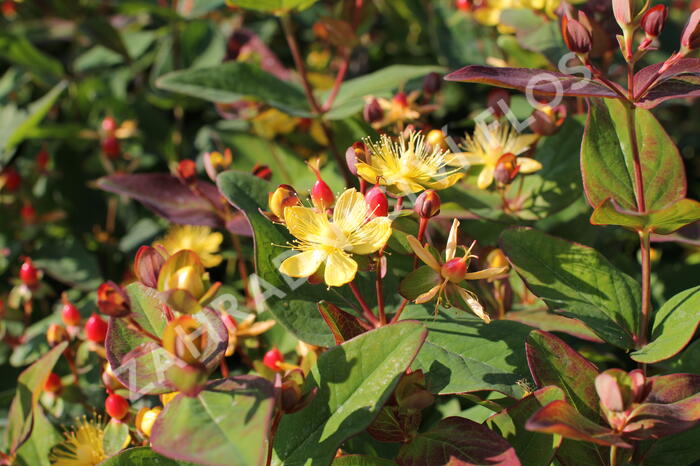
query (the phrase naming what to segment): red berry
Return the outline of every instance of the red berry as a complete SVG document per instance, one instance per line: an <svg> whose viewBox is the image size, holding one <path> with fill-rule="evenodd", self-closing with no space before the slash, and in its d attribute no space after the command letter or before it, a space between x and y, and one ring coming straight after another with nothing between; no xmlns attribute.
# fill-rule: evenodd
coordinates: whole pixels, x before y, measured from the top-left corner
<svg viewBox="0 0 700 466"><path fill-rule="evenodd" d="M40 172L42 172L46 170L50 157L49 153L44 148L37 153L36 160L37 167Z"/></svg>
<svg viewBox="0 0 700 466"><path fill-rule="evenodd" d="M122 420L127 414L129 409L129 404L127 400L118 394L112 393L107 398L105 402L105 409L108 414L113 418L118 420Z"/></svg>
<svg viewBox="0 0 700 466"><path fill-rule="evenodd" d="M455 5L458 10L468 12L471 10L471 4L470 0L456 0Z"/></svg>
<svg viewBox="0 0 700 466"><path fill-rule="evenodd" d="M445 278L454 283L458 283L464 280L467 269L467 262L465 258L454 258L442 265L441 270L441 275Z"/></svg>
<svg viewBox="0 0 700 466"><path fill-rule="evenodd" d="M116 121L113 117L109 116L104 118L101 124L102 129L106 132L111 134L112 133L117 129L117 123Z"/></svg>
<svg viewBox="0 0 700 466"><path fill-rule="evenodd" d="M36 217L36 211L33 206L29 203L25 203L20 210L20 215L25 222L30 223L34 221Z"/></svg>
<svg viewBox="0 0 700 466"><path fill-rule="evenodd" d="M270 350L266 352L263 358L263 364L274 371L280 371L281 369L277 364L285 361L284 360L282 353L275 347Z"/></svg>
<svg viewBox="0 0 700 466"><path fill-rule="evenodd" d="M408 107L409 103L407 99L407 95L403 92L399 92L393 97L394 102L403 107Z"/></svg>
<svg viewBox="0 0 700 466"><path fill-rule="evenodd" d="M75 326L79 325L81 320L81 316L79 311L76 306L69 302L66 302L62 308L61 314L63 322L66 326Z"/></svg>
<svg viewBox="0 0 700 466"><path fill-rule="evenodd" d="M119 141L116 137L112 136L108 136L103 139L101 144L103 151L107 157L113 159L119 157L121 153L120 145Z"/></svg>
<svg viewBox="0 0 700 466"><path fill-rule="evenodd" d="M386 195L380 187L376 186L367 192L365 199L367 204L370 211L373 216L388 216L388 200Z"/></svg>
<svg viewBox="0 0 700 466"><path fill-rule="evenodd" d="M6 191L10 192L14 192L18 190L21 184L21 178L18 172L13 167L9 167L4 170L0 173L0 180L4 179L4 183L2 185Z"/></svg>
<svg viewBox="0 0 700 466"><path fill-rule="evenodd" d="M319 209L324 211L330 207L333 203L335 199L333 192L325 181L319 178L314 184L311 191L311 195L312 201L315 207Z"/></svg>
<svg viewBox="0 0 700 466"><path fill-rule="evenodd" d="M54 393L58 391L62 386L61 378L55 373L51 372L48 377L44 385L44 391L50 392Z"/></svg>
<svg viewBox="0 0 700 466"><path fill-rule="evenodd" d="M22 282L30 288L34 287L38 284L39 280L39 271L33 264L31 258L26 258L20 269L19 273L19 277Z"/></svg>
<svg viewBox="0 0 700 466"><path fill-rule="evenodd" d="M87 339L94 342L99 343L103 343L106 337L108 325L98 314L94 313L90 317L85 324L85 331Z"/></svg>

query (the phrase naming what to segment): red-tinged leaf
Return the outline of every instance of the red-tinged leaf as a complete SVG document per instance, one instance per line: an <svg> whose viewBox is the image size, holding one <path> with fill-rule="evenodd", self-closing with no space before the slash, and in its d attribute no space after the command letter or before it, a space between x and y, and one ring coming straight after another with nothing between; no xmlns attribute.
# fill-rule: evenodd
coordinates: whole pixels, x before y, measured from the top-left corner
<svg viewBox="0 0 700 466"><path fill-rule="evenodd" d="M403 445L396 460L400 466L430 466L444 465L455 466L478 465L504 465L515 466L521 464L513 448L501 436L484 426L464 418L456 417L449 417L442 420L429 431L419 434L410 443Z"/></svg>
<svg viewBox="0 0 700 466"><path fill-rule="evenodd" d="M687 430L697 424L700 420L700 393L680 401L669 404L643 403L631 412L629 421L625 429L626 437L635 440L667 436Z"/></svg>
<svg viewBox="0 0 700 466"><path fill-rule="evenodd" d="M635 95L638 100L637 104L644 108L652 108L667 100L679 98L692 98L700 95L700 58L684 58L657 77L656 74L664 63L659 63L643 68L635 74ZM644 90L652 79L656 79L656 83L649 87L642 96L637 95Z"/></svg>
<svg viewBox="0 0 700 466"><path fill-rule="evenodd" d="M97 186L103 190L135 199L157 214L174 223L206 226L218 228L226 228L238 234L250 234L250 229L246 221L240 213L226 225L217 213L214 205L219 209L229 208L226 202L214 184L201 180L197 180L197 188L202 196L197 195L177 178L169 174L163 173L141 173L137 174L117 174L104 177L97 180Z"/></svg>
<svg viewBox="0 0 700 466"><path fill-rule="evenodd" d="M501 68L477 65L470 65L447 75L445 79L449 81L480 83L531 92L536 94L592 97L619 98L617 94L603 85L591 80L579 77L551 71L534 69L505 67Z"/></svg>
<svg viewBox="0 0 700 466"><path fill-rule="evenodd" d="M561 442L561 438L554 438L549 435L537 433L525 429L525 423L535 412L553 401L566 399L564 393L560 388L553 386L548 386L533 392L512 406L490 417L487 421L487 425L507 440L514 448L518 457L524 464L534 466L540 465L545 466L550 465L556 451Z"/></svg>
<svg viewBox="0 0 700 466"><path fill-rule="evenodd" d="M526 428L535 431L562 435L564 437L576 440L580 440L608 446L613 445L624 448L632 448L629 444L624 441L620 435L616 434L608 427L604 427L595 423L578 413L574 407L564 401L554 401L538 411L526 422Z"/></svg>
<svg viewBox="0 0 700 466"><path fill-rule="evenodd" d="M651 234L651 240L654 242L676 242L693 246L700 246L700 220L684 227L672 234L668 235Z"/></svg>
<svg viewBox="0 0 700 466"><path fill-rule="evenodd" d="M638 210L635 192L635 175L629 128L630 110L621 102L614 100L590 99L589 111L581 149L581 164L585 193L590 205L595 208L609 198L613 198L623 210ZM686 193L686 180L683 162L673 141L653 115L647 110L637 108L634 112L636 135L642 169L646 211L654 211L664 209L674 202L684 198Z"/></svg>
<svg viewBox="0 0 700 466"><path fill-rule="evenodd" d="M679 229L700 219L700 203L690 199L682 199L660 210L642 213L621 208L613 199L609 198L596 208L590 218L590 222L595 225L617 225L635 231L648 231L662 235L671 234Z"/></svg>
<svg viewBox="0 0 700 466"><path fill-rule="evenodd" d="M365 330L356 317L342 310L333 304L323 301L318 303L318 308L321 315L331 331L335 339L336 344L340 344L365 332Z"/></svg>
<svg viewBox="0 0 700 466"><path fill-rule="evenodd" d="M674 403L683 400L700 392L700 375L680 373L661 376L651 377L648 381L651 385L650 391L645 401L649 403Z"/></svg>
<svg viewBox="0 0 700 466"><path fill-rule="evenodd" d="M526 343L526 352L528 363L534 380L539 387L550 385L558 386L565 392L568 399L582 415L591 419L599 419L599 404L594 382L598 372L594 365L575 351L559 338L549 333L538 330L530 333Z"/></svg>
<svg viewBox="0 0 700 466"><path fill-rule="evenodd" d="M597 343L603 343L603 340L599 337L587 326L581 320L564 316L544 309L529 309L515 312L509 312L505 315L508 320L512 320L549 332L558 332L565 333L580 339Z"/></svg>

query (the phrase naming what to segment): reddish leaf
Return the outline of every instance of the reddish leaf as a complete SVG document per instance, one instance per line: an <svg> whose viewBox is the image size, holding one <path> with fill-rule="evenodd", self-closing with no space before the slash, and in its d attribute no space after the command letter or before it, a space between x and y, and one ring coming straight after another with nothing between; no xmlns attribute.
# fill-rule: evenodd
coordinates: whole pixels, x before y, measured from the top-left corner
<svg viewBox="0 0 700 466"><path fill-rule="evenodd" d="M566 394L568 399L580 413L591 419L599 419L598 397L596 391L594 382L598 372L594 365L571 348L565 342L551 334L543 331L538 330L530 333L526 345L526 352L528 363L534 380L539 387L554 385L560 387Z"/></svg>
<svg viewBox="0 0 700 466"><path fill-rule="evenodd" d="M561 435L568 438L590 442L602 445L613 445L625 448L632 448L629 444L624 441L620 435L616 434L608 427L601 426L591 421L578 413L574 407L564 401L554 401L540 410L527 421L526 428L531 430Z"/></svg>
<svg viewBox="0 0 700 466"><path fill-rule="evenodd" d="M700 391L700 375L692 374L684 374L674 374L652 377L648 381L651 386L649 394L645 401L649 403L674 403L694 395Z"/></svg>
<svg viewBox="0 0 700 466"><path fill-rule="evenodd" d="M643 97L639 100L638 105L645 108L652 108L669 99L696 97L700 94L700 59L694 58L684 58L674 65L670 67L658 77L657 82L646 91ZM640 93L656 75L663 63L658 63L642 69L635 74L635 95Z"/></svg>
<svg viewBox="0 0 700 466"><path fill-rule="evenodd" d="M700 392L679 402L668 404L643 403L631 413L629 422L625 429L626 437L636 440L650 438L656 438L670 435L684 431L692 427L700 421Z"/></svg>
<svg viewBox="0 0 700 466"><path fill-rule="evenodd" d="M568 334L577 338L597 343L603 343L603 340L599 337L587 326L581 320L564 316L544 309L529 309L515 312L509 312L505 315L508 320L512 320L549 332L559 332Z"/></svg>
<svg viewBox="0 0 700 466"><path fill-rule="evenodd" d="M418 466L447 465L452 466L475 465L504 465L515 466L521 464L513 448L500 436L486 427L464 418L456 417L448 417L440 422L427 432L418 434L411 443L405 444L400 450L397 459L398 464L402 466Z"/></svg>
<svg viewBox="0 0 700 466"><path fill-rule="evenodd" d="M321 315L331 331L334 337L336 344L340 345L344 342L361 334L366 330L361 326L356 317L342 310L333 304L323 301L318 303L318 308Z"/></svg>
<svg viewBox="0 0 700 466"><path fill-rule="evenodd" d="M506 67L500 68L477 65L470 65L447 75L444 79L451 81L481 83L524 91L531 91L537 94L594 97L618 98L617 94L603 85L591 80L579 77L551 71L535 69L519 68L510 68Z"/></svg>

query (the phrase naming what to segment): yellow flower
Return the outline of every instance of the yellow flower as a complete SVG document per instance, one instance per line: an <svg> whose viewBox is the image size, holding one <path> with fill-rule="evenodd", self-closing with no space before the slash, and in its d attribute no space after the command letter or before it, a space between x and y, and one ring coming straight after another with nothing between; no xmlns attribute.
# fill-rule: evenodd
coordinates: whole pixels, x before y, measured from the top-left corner
<svg viewBox="0 0 700 466"><path fill-rule="evenodd" d="M221 263L222 257L218 254L220 246L223 241L223 235L218 232L214 232L208 227L203 226L181 225L176 225L171 227L165 236L153 244L155 245L161 245L172 255L182 250L190 250L195 252L200 258L203 264L206 268L215 267Z"/></svg>
<svg viewBox="0 0 700 466"><path fill-rule="evenodd" d="M449 235L445 251L445 262L440 262L427 247L422 245L415 236L407 235L407 240L413 251L432 271L436 284L427 291L413 298L414 302L420 304L428 302L437 296L436 309L444 301L449 305L451 299L461 298L476 315L486 322L490 322L490 318L483 308L474 294L459 285L462 281L471 280L488 279L503 274L509 266L494 267L475 272L467 272L470 259L478 257L471 254L475 241L468 249L463 247L465 254L460 258L456 257L459 221L454 219ZM427 276L418 268L413 274L417 276Z"/></svg>
<svg viewBox="0 0 700 466"><path fill-rule="evenodd" d="M64 466L89 466L96 465L107 458L103 445L104 432L105 426L100 418L94 419L89 421L84 417L72 431L64 432L65 440L54 447L49 456L50 461L55 465Z"/></svg>
<svg viewBox="0 0 700 466"><path fill-rule="evenodd" d="M454 184L465 175L457 172L462 168L444 170L449 160L454 158L449 156L449 152L436 145L427 144L423 135L418 132L411 132L407 138L402 135L399 141L394 141L384 134L377 143L368 139L364 141L371 154L369 162L358 162L356 166L357 172L362 178L371 183L379 183L388 187L393 193L402 195L419 192L425 189L433 189L438 190L448 188Z"/></svg>
<svg viewBox="0 0 700 466"><path fill-rule="evenodd" d="M254 132L261 137L265 139L273 139L279 135L291 133L299 123L299 119L290 116L274 108L271 108L262 112L251 120Z"/></svg>
<svg viewBox="0 0 700 466"><path fill-rule="evenodd" d="M477 124L473 137L467 135L465 139L465 152L453 154L454 161L450 164L456 163L463 165L484 165L478 178L477 184L480 189L486 189L491 185L494 179L494 172L501 156L510 153L517 156L525 151L534 143L538 136L531 134L519 134L510 124L503 124L497 121L488 124L481 122ZM517 157L516 162L520 173L532 173L541 169L542 165L534 159L526 157Z"/></svg>
<svg viewBox="0 0 700 466"><path fill-rule="evenodd" d="M327 214L308 207L298 206L289 207L284 210L285 223L289 231L297 240L292 248L303 252L286 259L280 266L279 271L291 277L308 277L316 273L319 267L324 266L324 280L328 286L341 286L353 281L359 265L352 259L352 254L365 255L376 252L384 246L392 233L391 220L387 217L376 217L369 220L370 214L364 196L353 188L342 193L337 201L330 221Z"/></svg>

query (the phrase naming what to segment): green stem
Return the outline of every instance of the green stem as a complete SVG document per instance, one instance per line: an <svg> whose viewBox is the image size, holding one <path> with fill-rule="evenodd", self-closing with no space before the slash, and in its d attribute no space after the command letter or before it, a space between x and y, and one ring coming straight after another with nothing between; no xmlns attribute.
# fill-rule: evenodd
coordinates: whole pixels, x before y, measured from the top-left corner
<svg viewBox="0 0 700 466"><path fill-rule="evenodd" d="M610 449L610 466L617 466L617 447L615 446L611 446Z"/></svg>

